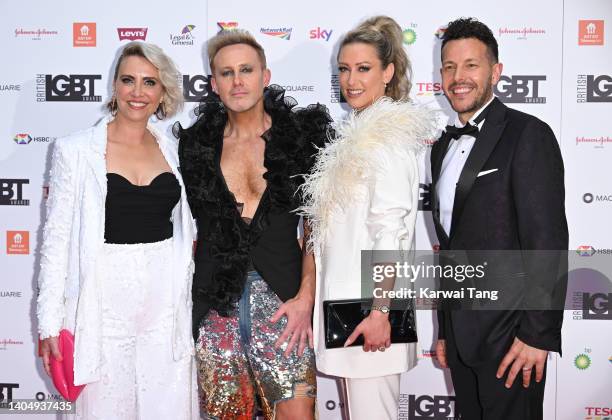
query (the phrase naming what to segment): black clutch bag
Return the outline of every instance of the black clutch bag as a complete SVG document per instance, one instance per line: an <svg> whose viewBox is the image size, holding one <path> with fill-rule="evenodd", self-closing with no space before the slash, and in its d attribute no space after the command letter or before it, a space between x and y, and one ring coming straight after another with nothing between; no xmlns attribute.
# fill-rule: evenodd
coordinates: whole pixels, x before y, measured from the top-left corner
<svg viewBox="0 0 612 420"><path fill-rule="evenodd" d="M327 349L338 348L342 347L350 335L361 321L369 315L372 304L372 299L351 299L347 300L323 301L325 340L325 345ZM415 320L415 315L411 301L401 301L402 303L394 302L389 313L389 321L391 325L391 343L412 343L417 342L417 338ZM353 346L363 345L364 341L362 334L350 345Z"/></svg>

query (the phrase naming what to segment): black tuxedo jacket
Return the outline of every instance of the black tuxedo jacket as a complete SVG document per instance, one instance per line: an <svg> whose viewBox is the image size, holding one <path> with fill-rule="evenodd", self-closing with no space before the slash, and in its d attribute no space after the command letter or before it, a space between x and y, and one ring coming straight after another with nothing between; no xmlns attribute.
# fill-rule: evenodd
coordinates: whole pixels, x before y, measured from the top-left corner
<svg viewBox="0 0 612 420"><path fill-rule="evenodd" d="M564 203L564 170L560 149L549 125L534 117L507 107L495 98L489 108L485 121L463 169L456 187L450 234L448 236L440 223L437 190L441 166L451 138L445 134L434 144L431 155L432 181L432 214L441 250L568 250L568 233ZM552 351L561 352L561 330L563 311L540 310L536 311L517 310L495 311L457 311L447 310L438 312L439 338L446 338L450 333L460 355L465 362L474 364L503 356L516 336L531 346ZM518 263L508 277L527 276L526 283L540 281L550 267L544 267L536 263L526 266ZM497 170L478 177L480 171ZM565 294L565 287L555 293Z"/></svg>

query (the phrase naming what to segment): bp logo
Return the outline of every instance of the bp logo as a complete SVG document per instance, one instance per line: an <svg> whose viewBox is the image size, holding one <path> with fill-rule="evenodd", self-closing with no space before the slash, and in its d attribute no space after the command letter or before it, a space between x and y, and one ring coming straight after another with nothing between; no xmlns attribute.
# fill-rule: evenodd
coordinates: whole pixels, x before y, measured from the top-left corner
<svg viewBox="0 0 612 420"><path fill-rule="evenodd" d="M581 370L585 370L590 367L591 363L591 359L585 354L580 354L575 358L574 363L576 367L577 368Z"/></svg>
<svg viewBox="0 0 612 420"><path fill-rule="evenodd" d="M403 43L407 45L411 45L415 43L417 38L416 32L414 30L410 29L405 29L403 32Z"/></svg>

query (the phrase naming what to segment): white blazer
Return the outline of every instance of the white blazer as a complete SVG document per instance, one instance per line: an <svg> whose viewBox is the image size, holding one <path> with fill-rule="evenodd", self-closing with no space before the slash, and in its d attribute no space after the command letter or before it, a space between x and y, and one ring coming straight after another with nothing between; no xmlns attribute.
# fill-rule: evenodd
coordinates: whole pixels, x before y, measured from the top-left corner
<svg viewBox="0 0 612 420"><path fill-rule="evenodd" d="M106 166L107 124L113 119L107 116L91 128L56 140L52 156L49 197L47 203L47 218L44 226L41 253L41 268L38 280L40 290L37 309L39 334L41 339L58 335L63 327L75 333L74 382L78 385L100 380L101 352L101 304L97 273L105 267L97 267L97 260L104 242L105 208L107 189ZM174 247L174 258L168 264L173 264L176 277L173 288L174 310L174 321L172 337L173 359L178 360L195 354L191 332L191 286L193 270L192 249L195 231L182 179L178 169L177 141L168 138L150 124L146 127L155 137L162 153L181 186L181 198L172 212Z"/></svg>
<svg viewBox="0 0 612 420"><path fill-rule="evenodd" d="M335 214L325 245L315 256L317 269L317 283L313 327L317 368L325 374L349 378L364 378L390 375L407 371L416 365L416 344L393 344L384 352L364 352L361 346L336 349L326 349L322 302L326 300L354 299L361 297L361 250L410 250L414 248L414 229L418 207L418 168L415 154L406 154L387 159L387 169L377 177L369 189L365 187L355 194L360 197L342 211Z"/></svg>
<svg viewBox="0 0 612 420"><path fill-rule="evenodd" d="M314 248L317 280L313 325L314 340L317 368L325 374L348 378L362 378L377 377L405 372L416 365L416 343L394 344L384 352L364 352L361 346L326 350L323 310L323 302L327 300L358 299L362 297L361 278L361 250L376 250L410 251L414 249L416 216L418 211L418 195L419 173L416 157L432 125L432 116L430 112L406 102L396 102L385 97L359 113L354 113L335 127L336 135L318 154L314 172L307 176L304 188L307 203L300 212L311 221L312 233L308 244Z"/></svg>

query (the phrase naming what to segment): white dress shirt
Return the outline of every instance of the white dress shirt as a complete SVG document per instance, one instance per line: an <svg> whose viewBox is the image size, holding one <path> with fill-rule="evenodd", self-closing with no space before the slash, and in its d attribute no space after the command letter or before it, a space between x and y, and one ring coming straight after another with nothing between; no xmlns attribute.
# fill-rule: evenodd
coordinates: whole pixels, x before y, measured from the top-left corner
<svg viewBox="0 0 612 420"><path fill-rule="evenodd" d="M464 135L459 138L451 140L441 166L441 169L436 191L439 205L440 215L440 221L447 235L449 235L452 221L452 217L456 187L461 173L476 139L473 135ZM494 96L476 112L468 122L474 126L474 121L481 113L493 100ZM457 114L454 125L461 129L465 124L461 123ZM481 130L485 120L483 120L478 125L479 130Z"/></svg>

